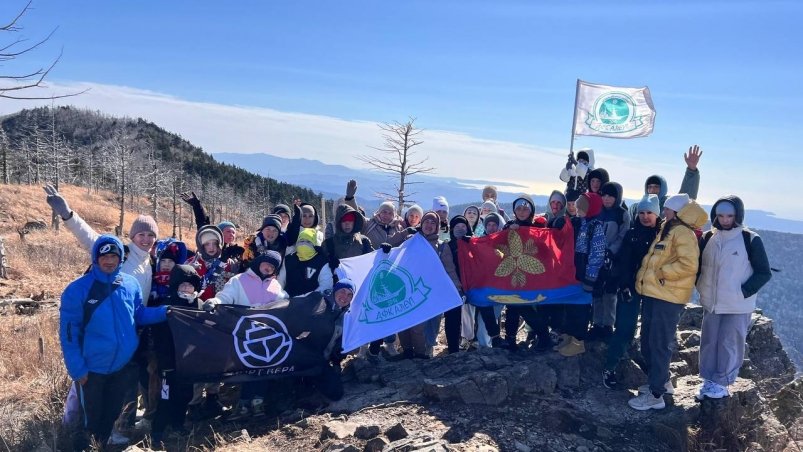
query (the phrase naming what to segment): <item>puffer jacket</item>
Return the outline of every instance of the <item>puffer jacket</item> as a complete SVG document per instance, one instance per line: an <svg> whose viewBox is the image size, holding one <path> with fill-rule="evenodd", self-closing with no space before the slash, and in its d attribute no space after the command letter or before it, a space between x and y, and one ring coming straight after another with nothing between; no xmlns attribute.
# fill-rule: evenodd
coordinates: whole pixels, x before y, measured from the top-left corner
<svg viewBox="0 0 803 452"><path fill-rule="evenodd" d="M378 249L382 243L389 243L394 246L398 245L403 242L406 237L405 228L402 218L396 217L387 224L381 224L378 213L370 219L366 221L362 234L368 238L371 242L373 249Z"/></svg>
<svg viewBox="0 0 803 452"><path fill-rule="evenodd" d="M677 304L685 304L689 302L694 287L699 264L699 249L697 237L693 229L702 227L707 222L707 214L694 200L679 210L676 218L663 224L659 233L643 260L636 279L636 290L640 295L650 297Z"/></svg>
<svg viewBox="0 0 803 452"><path fill-rule="evenodd" d="M133 276L123 273L121 264L111 273L104 273L98 266L99 251L104 245L113 244L122 250L124 244L112 235L100 235L92 248L92 267L90 271L69 284L62 293L60 309L60 338L66 368L71 378L78 380L89 373L110 374L116 372L129 362L137 349L139 342L136 327L162 322L166 319L166 306L147 308L143 305L141 287ZM91 316L87 315L88 309L92 309L91 305L96 305Z"/></svg>

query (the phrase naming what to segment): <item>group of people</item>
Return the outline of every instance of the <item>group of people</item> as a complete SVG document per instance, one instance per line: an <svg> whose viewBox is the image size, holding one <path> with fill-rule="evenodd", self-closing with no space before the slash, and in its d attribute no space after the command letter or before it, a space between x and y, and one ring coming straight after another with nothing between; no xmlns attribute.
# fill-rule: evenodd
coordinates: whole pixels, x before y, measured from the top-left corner
<svg viewBox="0 0 803 452"><path fill-rule="evenodd" d="M550 194L545 214L537 214L535 202L526 194L515 199L510 217L498 204L495 186L484 187L481 202L450 218L448 200L436 195L429 211L417 205L405 206L401 216L393 202L383 202L371 216L356 204L357 181L348 181L344 198L338 200L333 222L320 226L317 209L309 203L278 204L257 229L239 244L237 226L227 220L213 226L194 192L181 196L192 206L198 227L194 252L184 243L174 239L157 240L158 228L152 217L138 216L130 230L128 247L115 237L95 233L51 186L45 187L49 204L92 255L92 268L66 288L62 296L60 332L66 367L80 396L84 433L112 442L125 441L118 425L133 422L138 382L147 406L144 420L156 442L162 439L167 426L180 431L186 418L220 415L219 384L190 384L175 380L172 338L164 321L173 305L214 311L220 304L261 308L301 295L318 294L341 325L324 353L328 366L314 383L325 396L336 400L344 393L340 382L342 314L348 310L356 288L352 281L336 276L340 260L377 251L386 253L418 233L431 244L460 295L464 295L459 273L458 241L520 228L563 228L569 221L573 228L576 278L592 296L592 305L473 306L470 302L402 332L388 331L388 336L362 347L357 356L369 360L431 359L443 321L448 354L476 347L500 347L515 351L528 346L540 351L555 350L568 358L585 352L585 341L605 340L608 344L602 383L609 388L617 388L616 369L634 338L641 314L640 347L648 382L628 404L638 410L665 408L664 394L673 392L669 371L678 320L696 287L704 309L699 370L704 381L697 398L728 396L743 359L745 341L758 290L770 279L769 263L759 235L744 226L744 205L736 195L719 198L708 215L696 202L701 151L694 145L684 156L687 166L679 193L669 196L667 181L657 174L646 178L643 197L628 208L623 199L623 188L602 168L594 168L593 149L584 149L571 156L559 177L567 186ZM266 384L249 383L241 386L239 402L228 413L230 420L263 414ZM527 330L527 341L521 345L516 338L521 327ZM701 229L710 218L712 228L704 234Z"/></svg>

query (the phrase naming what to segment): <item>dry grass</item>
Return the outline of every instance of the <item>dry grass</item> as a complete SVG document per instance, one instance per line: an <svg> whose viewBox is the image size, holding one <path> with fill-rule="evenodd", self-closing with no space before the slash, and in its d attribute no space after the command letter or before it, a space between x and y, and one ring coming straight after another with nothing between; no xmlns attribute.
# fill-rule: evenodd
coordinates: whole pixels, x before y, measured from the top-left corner
<svg viewBox="0 0 803 452"><path fill-rule="evenodd" d="M14 185L0 185L0 236L5 237L6 251L10 267L8 280L0 280L0 297L25 297L43 292L47 298L57 298L67 283L82 273L90 263L89 255L80 245L73 235L62 226L60 233L50 230L29 233L22 242L16 231L28 220L40 219L50 224L51 211L45 200L45 194L40 186ZM85 188L63 185L60 190L72 209L99 233L113 232L119 218L119 211L112 194L107 192L89 193ZM172 224L166 216L159 221L161 236L166 236L172 232ZM128 229L139 211L127 211L124 231ZM138 200L145 214L146 200ZM188 233L193 237L194 231L185 231L185 240Z"/></svg>
<svg viewBox="0 0 803 452"><path fill-rule="evenodd" d="M7 309L0 317L0 450L31 450L44 446L54 450L66 448L60 424L70 380L64 367L58 336L58 312L54 306L32 316L20 316ZM0 297L25 297L43 292L47 299L58 299L65 286L83 272L90 263L89 256L70 232L62 227L59 233L51 230L29 233L22 242L16 231L27 221L41 219L50 225L50 209L45 200L45 194L40 186L0 185L0 236L4 237L9 265L8 280L0 280ZM107 192L90 193L84 188L64 185L60 190L72 208L99 233L112 232L120 216L113 195ZM164 218L158 223L163 236L171 233L172 225ZM129 210L126 214L126 231L139 212ZM144 212L145 200L139 200Z"/></svg>

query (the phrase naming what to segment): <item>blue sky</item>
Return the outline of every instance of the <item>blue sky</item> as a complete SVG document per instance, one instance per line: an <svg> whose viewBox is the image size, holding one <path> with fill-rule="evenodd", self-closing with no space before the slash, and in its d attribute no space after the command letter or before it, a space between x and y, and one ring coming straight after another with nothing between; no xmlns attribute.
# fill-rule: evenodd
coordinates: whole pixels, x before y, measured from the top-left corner
<svg viewBox="0 0 803 452"><path fill-rule="evenodd" d="M620 2L447 1L239 2L234 6L209 1L133 2L37 0L24 21L23 36L34 38L60 27L46 47L26 57L23 66L6 66L0 71L46 63L63 46L65 54L50 79L58 85L84 83L156 92L192 103L253 108L370 123L417 117L421 128L469 136L473 139L518 144L558 155L569 143L575 79L621 86L650 86L657 113L655 133L649 138L622 140L579 137L575 147L591 146L599 153L598 161L633 194L645 177L655 171L667 176L676 190L682 170L682 152L695 142L703 147L701 198L706 202L728 192L743 195L749 207L773 210L786 217L803 218L803 202L783 198L783 192L796 190L797 170L803 163L798 147L803 89L800 85L803 2L742 1ZM508 162L495 161L479 147L468 152L434 156L443 175L504 177ZM522 162L533 166L534 189L558 188L556 159L524 156ZM206 140L192 124L164 123L191 140L195 133L207 151L237 151L251 146L236 140ZM298 147L306 156L327 161L332 151L303 144L303 128L298 127ZM288 138L277 151L269 136L260 136L265 152L292 154L293 142ZM6 17L25 3L19 0L5 0L0 5L0 17ZM340 151L340 164L350 154L365 153L365 148ZM68 102L101 108L90 98ZM129 115L158 114L152 110L132 109ZM525 175L510 168L511 179L522 180ZM126 113L124 105L114 105L115 114ZM16 107L2 104L2 113Z"/></svg>

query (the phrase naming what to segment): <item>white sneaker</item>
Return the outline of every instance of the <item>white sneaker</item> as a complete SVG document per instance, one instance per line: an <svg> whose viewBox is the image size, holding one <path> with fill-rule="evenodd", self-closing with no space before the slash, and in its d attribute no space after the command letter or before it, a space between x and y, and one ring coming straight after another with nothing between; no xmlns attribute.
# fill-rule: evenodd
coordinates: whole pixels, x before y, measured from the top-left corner
<svg viewBox="0 0 803 452"><path fill-rule="evenodd" d="M703 386L695 397L700 401L704 400L705 398L718 399L731 396L730 395L728 388L724 386L718 384L712 381L706 381ZM705 383L708 383L708 387L706 387Z"/></svg>
<svg viewBox="0 0 803 452"><path fill-rule="evenodd" d="M649 383L638 387L638 395L647 394L651 394L651 391L649 387ZM671 381L666 381L665 388L665 394L674 395L675 389Z"/></svg>
<svg viewBox="0 0 803 452"><path fill-rule="evenodd" d="M655 397L650 393L646 393L633 398L628 401L628 405L632 408L641 411L645 411L651 409L662 409L666 407L663 397Z"/></svg>
<svg viewBox="0 0 803 452"><path fill-rule="evenodd" d="M116 429L113 429L109 438L108 439L107 444L112 445L124 445L129 443L129 438L125 436Z"/></svg>
<svg viewBox="0 0 803 452"><path fill-rule="evenodd" d="M703 383L699 389L697 395L696 393L695 398L699 401L703 401L706 396L706 395L711 389L711 385L714 383L711 381L706 379Z"/></svg>
<svg viewBox="0 0 803 452"><path fill-rule="evenodd" d="M146 418L141 418L141 419L135 422L134 426L135 430L142 432L146 432L151 430L151 421L150 421Z"/></svg>

